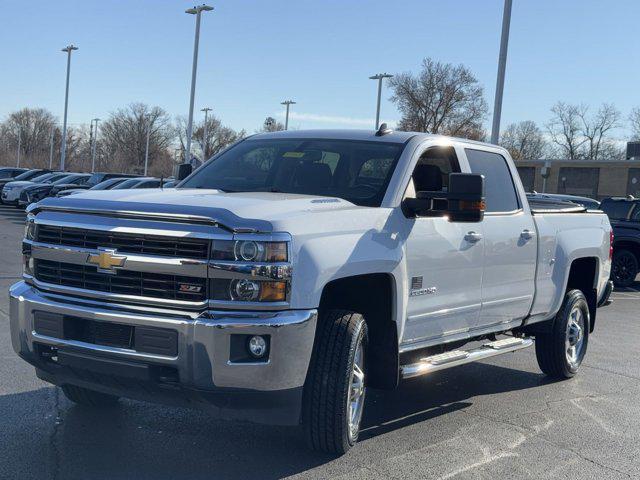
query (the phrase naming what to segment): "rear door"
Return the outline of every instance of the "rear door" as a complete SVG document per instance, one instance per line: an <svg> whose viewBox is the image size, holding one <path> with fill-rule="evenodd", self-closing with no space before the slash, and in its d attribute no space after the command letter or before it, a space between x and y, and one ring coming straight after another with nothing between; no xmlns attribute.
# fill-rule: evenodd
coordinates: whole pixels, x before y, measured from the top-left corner
<svg viewBox="0 0 640 480"><path fill-rule="evenodd" d="M483 328L506 323L523 318L529 313L532 304L535 287L535 274L537 254L537 236L533 218L527 206L522 204L517 172L497 150L495 152L465 147L465 153L472 173L485 175L486 212L482 223L484 244L484 266L482 282L482 304L477 327Z"/></svg>

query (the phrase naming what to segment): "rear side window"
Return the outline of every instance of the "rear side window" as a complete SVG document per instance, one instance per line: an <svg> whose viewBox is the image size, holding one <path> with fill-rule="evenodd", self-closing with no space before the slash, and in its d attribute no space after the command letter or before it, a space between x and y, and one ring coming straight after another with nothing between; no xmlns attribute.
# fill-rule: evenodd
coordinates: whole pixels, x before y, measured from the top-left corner
<svg viewBox="0 0 640 480"><path fill-rule="evenodd" d="M600 209L606 213L610 219L615 220L622 220L627 219L630 209L633 205L633 202L610 200L604 200L601 204Z"/></svg>
<svg viewBox="0 0 640 480"><path fill-rule="evenodd" d="M520 205L513 181L506 159L502 156L498 154L479 150L469 149L465 149L472 173L485 175L485 188L486 212L509 212L520 209Z"/></svg>

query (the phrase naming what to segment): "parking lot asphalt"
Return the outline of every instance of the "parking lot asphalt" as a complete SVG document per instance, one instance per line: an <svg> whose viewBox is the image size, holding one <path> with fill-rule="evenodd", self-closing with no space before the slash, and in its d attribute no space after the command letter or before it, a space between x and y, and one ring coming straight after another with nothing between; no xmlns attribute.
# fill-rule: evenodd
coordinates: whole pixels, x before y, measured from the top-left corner
<svg viewBox="0 0 640 480"><path fill-rule="evenodd" d="M54 387L37 379L32 368L16 356L10 344L7 288L21 276L20 240L23 233L24 213L10 207L0 207L0 479L262 479L291 478L494 479L498 478L593 479L640 478L640 285L612 294L613 304L599 310L595 333L590 337L588 354L579 375L567 382L550 382L538 369L533 350L504 355L485 362L458 367L404 383L394 392L369 391L360 443L346 455L337 458L308 451L298 428L270 427L212 419L206 413L127 400L109 410L93 410L73 405Z"/></svg>

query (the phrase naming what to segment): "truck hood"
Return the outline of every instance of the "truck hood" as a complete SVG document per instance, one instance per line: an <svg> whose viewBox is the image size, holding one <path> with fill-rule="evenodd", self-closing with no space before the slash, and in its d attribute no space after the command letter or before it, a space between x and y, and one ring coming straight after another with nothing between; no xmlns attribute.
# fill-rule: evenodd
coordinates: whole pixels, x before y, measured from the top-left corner
<svg viewBox="0 0 640 480"><path fill-rule="evenodd" d="M9 188L19 187L23 187L35 184L35 182L29 181L10 181L5 184L5 187L11 187Z"/></svg>
<svg viewBox="0 0 640 480"><path fill-rule="evenodd" d="M29 210L47 210L94 211L117 214L139 213L157 217L172 217L189 218L198 221L209 219L220 226L229 230L270 232L274 231L274 223L280 223L304 216L304 222L311 221L307 216L323 212L353 210L371 210L367 207L359 207L345 200L331 197L263 192L225 193L218 190L190 189L132 189L134 190L87 191L69 196L44 199Z"/></svg>

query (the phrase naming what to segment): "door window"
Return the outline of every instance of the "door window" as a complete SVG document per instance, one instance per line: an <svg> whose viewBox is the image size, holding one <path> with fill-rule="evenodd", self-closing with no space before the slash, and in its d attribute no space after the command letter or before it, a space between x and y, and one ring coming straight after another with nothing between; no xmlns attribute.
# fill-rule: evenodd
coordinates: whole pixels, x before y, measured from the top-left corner
<svg viewBox="0 0 640 480"><path fill-rule="evenodd" d="M502 156L498 154L474 149L465 149L472 173L484 175L486 212L511 212L519 209L520 205L511 174L506 159Z"/></svg>
<svg viewBox="0 0 640 480"><path fill-rule="evenodd" d="M458 160L453 147L433 147L425 151L418 160L405 194L405 198L416 198L416 192L423 191L437 191L448 192L449 173L459 173L460 171Z"/></svg>

